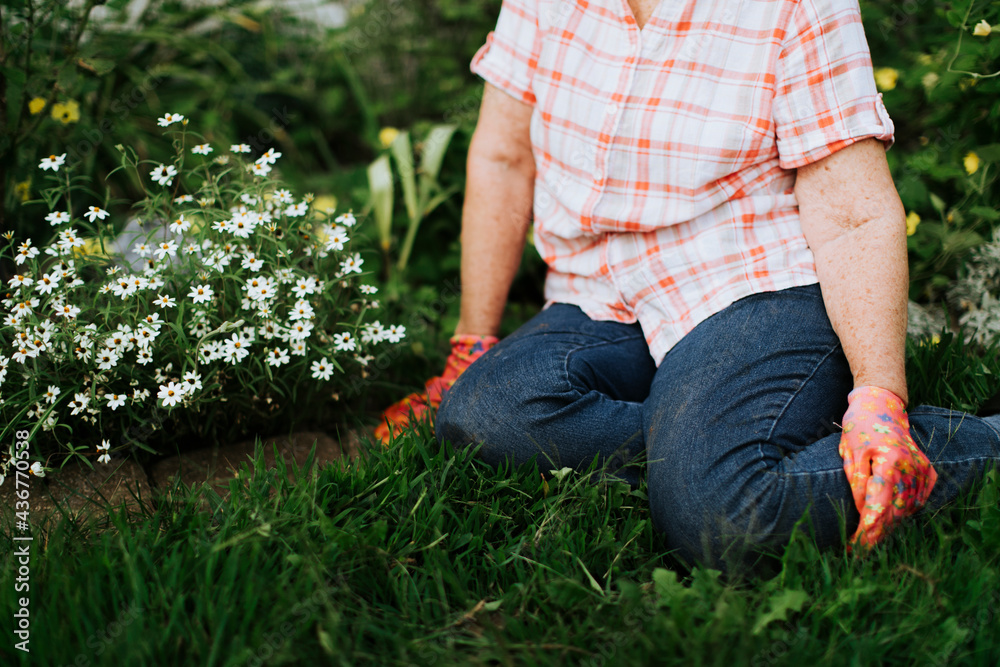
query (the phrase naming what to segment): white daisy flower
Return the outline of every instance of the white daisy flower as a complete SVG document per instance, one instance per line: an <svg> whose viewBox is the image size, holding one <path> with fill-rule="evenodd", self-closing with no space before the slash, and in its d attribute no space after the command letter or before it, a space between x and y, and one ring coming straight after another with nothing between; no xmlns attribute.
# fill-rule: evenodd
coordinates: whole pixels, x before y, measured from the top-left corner
<svg viewBox="0 0 1000 667"><path fill-rule="evenodd" d="M187 296L191 298L195 304L206 302L210 301L214 295L214 292L210 286L206 284L200 284L202 285L193 286Z"/></svg>
<svg viewBox="0 0 1000 667"><path fill-rule="evenodd" d="M328 251L333 250L338 251L342 251L346 243L350 240L346 233L346 228L338 225L330 230L327 236L325 248Z"/></svg>
<svg viewBox="0 0 1000 667"><path fill-rule="evenodd" d="M248 341L243 336L238 333L233 333L231 338L225 341L225 347L223 352L224 356L232 365L240 362L250 353Z"/></svg>
<svg viewBox="0 0 1000 667"><path fill-rule="evenodd" d="M37 477L44 477L45 473L44 469L39 462L33 462L29 470L29 473Z"/></svg>
<svg viewBox="0 0 1000 667"><path fill-rule="evenodd" d="M184 388L180 385L171 381L164 385L160 385L157 396L162 402L163 407L170 407L179 403L183 397L184 393Z"/></svg>
<svg viewBox="0 0 1000 667"><path fill-rule="evenodd" d="M203 155L207 155L213 152L213 148L208 144L198 144L192 148L192 153L197 154Z"/></svg>
<svg viewBox="0 0 1000 667"><path fill-rule="evenodd" d="M35 288L41 295L50 294L57 286L62 277L60 271L54 271L48 274L44 274L38 281Z"/></svg>
<svg viewBox="0 0 1000 667"><path fill-rule="evenodd" d="M112 393L106 395L108 407L113 411L119 407L123 406L128 397L126 394L118 394Z"/></svg>
<svg viewBox="0 0 1000 667"><path fill-rule="evenodd" d="M162 186L169 186L172 184L173 178L178 173L176 169L173 165L166 165L162 164L150 172L150 175L152 179Z"/></svg>
<svg viewBox="0 0 1000 667"><path fill-rule="evenodd" d="M158 125L161 127L166 127L174 123L183 121L184 117L182 114L168 113L162 117L158 119Z"/></svg>
<svg viewBox="0 0 1000 667"><path fill-rule="evenodd" d="M374 294L378 292L378 288L371 285L363 284L358 287L362 293L366 295L370 295Z"/></svg>
<svg viewBox="0 0 1000 667"><path fill-rule="evenodd" d="M54 404L61 391L59 387L55 385L49 385L45 394L45 399L48 404Z"/></svg>
<svg viewBox="0 0 1000 667"><path fill-rule="evenodd" d="M80 314L81 310L79 307L71 304L61 304L55 311L55 316L63 317L69 320L73 320Z"/></svg>
<svg viewBox="0 0 1000 667"><path fill-rule="evenodd" d="M182 213L175 221L170 224L169 229L175 233L186 233L191 226L191 221L186 219Z"/></svg>
<svg viewBox="0 0 1000 667"><path fill-rule="evenodd" d="M97 219L103 220L109 216L109 212L108 211L96 206L90 206L84 215L90 222L94 222Z"/></svg>
<svg viewBox="0 0 1000 667"><path fill-rule="evenodd" d="M296 356L304 356L307 352L307 344L303 341L299 340L294 342L290 344L291 355Z"/></svg>
<svg viewBox="0 0 1000 667"><path fill-rule="evenodd" d="M15 262L18 266L28 259L32 259L39 254L39 250L31 245L30 239L24 242L20 245L16 255L14 257Z"/></svg>
<svg viewBox="0 0 1000 667"><path fill-rule="evenodd" d="M263 266L263 261L254 254L252 253L247 253L243 258L241 265L244 268L254 272L259 271Z"/></svg>
<svg viewBox="0 0 1000 667"><path fill-rule="evenodd" d="M298 320L310 320L314 315L314 310L311 304L305 300L302 299L298 300L289 314L289 319L293 321Z"/></svg>
<svg viewBox="0 0 1000 667"><path fill-rule="evenodd" d="M379 321L374 322L366 325L361 335L361 340L363 344L376 343L382 342L385 338L386 331Z"/></svg>
<svg viewBox="0 0 1000 667"><path fill-rule="evenodd" d="M274 348L267 351L267 361L270 366L278 367L289 362L290 358L286 349L282 348Z"/></svg>
<svg viewBox="0 0 1000 667"><path fill-rule="evenodd" d="M286 208L284 214L290 217L300 217L304 215L308 212L308 205L305 201L292 205Z"/></svg>
<svg viewBox="0 0 1000 667"><path fill-rule="evenodd" d="M64 153L58 156L51 155L41 160L39 167L44 170L51 170L58 173L59 168L65 163L66 153Z"/></svg>
<svg viewBox="0 0 1000 667"><path fill-rule="evenodd" d="M28 287L35 281L26 275L22 274L17 274L8 281L9 286L16 288L23 286Z"/></svg>
<svg viewBox="0 0 1000 667"><path fill-rule="evenodd" d="M100 370L111 370L116 367L120 358L119 353L112 349L105 348L97 353L95 360Z"/></svg>
<svg viewBox="0 0 1000 667"><path fill-rule="evenodd" d="M171 308L176 306L176 301L174 298L167 295L160 294L154 302L157 305L161 308Z"/></svg>
<svg viewBox="0 0 1000 667"><path fill-rule="evenodd" d="M320 360L312 362L311 367L312 376L314 379L329 380L335 368L330 363L326 357L325 357Z"/></svg>
<svg viewBox="0 0 1000 667"><path fill-rule="evenodd" d="M391 325L385 334L385 338L391 343L399 343L405 335L405 326L399 325Z"/></svg>
<svg viewBox="0 0 1000 667"><path fill-rule="evenodd" d="M335 218L335 222L349 228L356 224L356 219L351 210Z"/></svg>
<svg viewBox="0 0 1000 667"><path fill-rule="evenodd" d="M152 353L148 348L144 347L145 348L140 348L137 352L137 357L136 362L142 365L145 365L153 362L153 358Z"/></svg>
<svg viewBox="0 0 1000 667"><path fill-rule="evenodd" d="M301 298L305 297L306 295L315 294L317 286L316 280L312 276L304 279L300 279L295 286L291 288L296 297Z"/></svg>
<svg viewBox="0 0 1000 667"><path fill-rule="evenodd" d="M344 333L334 334L334 346L337 351L354 351L356 348L356 341L348 331Z"/></svg>
<svg viewBox="0 0 1000 667"><path fill-rule="evenodd" d="M86 408L90 401L90 396L86 393L74 393L74 400L69 403L69 405L72 409L71 415L76 415L83 411Z"/></svg>
<svg viewBox="0 0 1000 667"><path fill-rule="evenodd" d="M292 194L289 190L285 189L279 189L274 192L273 196L275 201L282 204L290 204L293 200Z"/></svg>
<svg viewBox="0 0 1000 667"><path fill-rule="evenodd" d="M68 212L60 211L54 211L46 215L45 219L53 226L55 226L70 221L71 217Z"/></svg>
<svg viewBox="0 0 1000 667"><path fill-rule="evenodd" d="M342 273L347 274L352 272L357 273L361 273L363 261L359 253L354 253L353 255L345 258L340 264Z"/></svg>
<svg viewBox="0 0 1000 667"><path fill-rule="evenodd" d="M163 259L168 256L175 257L178 244L172 239L168 241L160 243L154 252L157 255L158 259Z"/></svg>
<svg viewBox="0 0 1000 667"><path fill-rule="evenodd" d="M175 204L189 203L194 201L194 196L189 194L185 194L177 197L173 200Z"/></svg>
<svg viewBox="0 0 1000 667"><path fill-rule="evenodd" d="M230 151L234 153L248 153L251 151L251 147L247 144L234 144L230 146Z"/></svg>
<svg viewBox="0 0 1000 667"><path fill-rule="evenodd" d="M255 163L250 166L250 171L254 176L263 177L267 176L271 172L271 167L267 164Z"/></svg>
<svg viewBox="0 0 1000 667"><path fill-rule="evenodd" d="M257 163L262 164L274 164L276 160L282 156L282 153L276 152L273 148L269 148L261 157L256 160Z"/></svg>
<svg viewBox="0 0 1000 667"><path fill-rule="evenodd" d="M188 371L184 373L182 385L186 388L187 393L192 393L203 388L201 374L194 371Z"/></svg>

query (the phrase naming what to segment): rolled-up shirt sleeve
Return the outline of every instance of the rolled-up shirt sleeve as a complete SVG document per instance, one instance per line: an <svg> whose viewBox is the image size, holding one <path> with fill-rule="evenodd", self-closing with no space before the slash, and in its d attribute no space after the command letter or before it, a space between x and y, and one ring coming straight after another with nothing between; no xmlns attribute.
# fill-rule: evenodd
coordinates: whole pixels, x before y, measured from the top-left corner
<svg viewBox="0 0 1000 667"><path fill-rule="evenodd" d="M518 100L533 106L536 100L532 90L532 79L537 68L540 45L538 17L538 0L503 0L496 28L488 34L486 43L480 47L471 62L470 69L486 81L503 90Z"/></svg>
<svg viewBox="0 0 1000 667"><path fill-rule="evenodd" d="M772 108L780 166L785 169L793 169L819 160L854 142L871 137L880 138L887 150L893 143L894 127L875 85L870 52L864 32L857 0L801 0L792 15L777 64L774 99Z"/></svg>

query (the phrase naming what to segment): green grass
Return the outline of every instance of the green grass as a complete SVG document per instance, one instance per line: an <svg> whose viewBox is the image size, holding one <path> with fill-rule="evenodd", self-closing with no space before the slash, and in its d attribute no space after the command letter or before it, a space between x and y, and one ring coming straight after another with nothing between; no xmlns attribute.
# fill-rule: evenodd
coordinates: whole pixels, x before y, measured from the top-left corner
<svg viewBox="0 0 1000 667"><path fill-rule="evenodd" d="M821 552L801 533L792 541L778 575L766 581L728 583L712 570L688 571L673 560L651 526L644 487L595 484L577 472L545 483L532 468L493 470L467 452L439 446L425 430L344 470L332 465L285 480L284 469L264 471L261 457L231 484L231 497L204 510L193 491L183 490L148 516L128 519L116 511L104 527L64 520L36 531L31 569L31 656L15 653L9 631L0 646L0 663L32 665L469 665L794 664L997 665L1000 651L1000 475L993 473L952 506L905 524L867 560L856 560L839 550ZM912 372L935 358L941 372L925 385L914 375L910 387L928 397L937 390L974 403L988 393L997 357L988 357L985 367L954 340L911 349ZM0 607L6 624L13 614L15 569L10 526L0 527Z"/></svg>

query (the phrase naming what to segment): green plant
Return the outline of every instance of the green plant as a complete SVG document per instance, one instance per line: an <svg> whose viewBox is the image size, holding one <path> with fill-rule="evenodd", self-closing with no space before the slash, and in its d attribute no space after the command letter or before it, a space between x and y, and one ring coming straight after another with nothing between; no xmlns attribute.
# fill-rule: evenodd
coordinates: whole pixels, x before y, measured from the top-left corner
<svg viewBox="0 0 1000 667"><path fill-rule="evenodd" d="M55 240L40 251L30 240L11 242L4 251L19 267L3 303L8 313L0 333L14 351L10 358L0 355L0 379L5 389L0 411L4 418L4 437L28 424L47 435L35 452L95 453L89 447L103 438L153 452L155 444L189 436L216 440L315 416L329 395L363 375L375 349L384 342L397 343L405 336L405 327L368 321L379 304L372 296L378 288L361 282L363 258L349 246L355 215L310 209L311 194L299 200L269 173L281 154L271 148L253 162L243 159L251 147L239 144L213 159L214 148L196 138L181 114L168 114L159 120L174 141L175 157L166 163L140 159L133 149L121 147L121 171L142 184L147 197L136 204L136 222L142 229L125 258L116 252L107 199L100 199L62 154L41 161L52 186L41 192L51 211L47 218L58 230Z"/></svg>
<svg viewBox="0 0 1000 667"><path fill-rule="evenodd" d="M442 203L458 191L458 187L442 188L438 180L444 156L456 127L452 125L434 125L419 146L419 162L416 166L409 131L398 132L392 140L389 147L400 181L407 220L407 231L399 249L396 271L405 272L421 221L428 216ZM379 235L380 248L387 257L393 245L393 212L395 199L392 174L388 154L384 153L368 166L372 207Z"/></svg>

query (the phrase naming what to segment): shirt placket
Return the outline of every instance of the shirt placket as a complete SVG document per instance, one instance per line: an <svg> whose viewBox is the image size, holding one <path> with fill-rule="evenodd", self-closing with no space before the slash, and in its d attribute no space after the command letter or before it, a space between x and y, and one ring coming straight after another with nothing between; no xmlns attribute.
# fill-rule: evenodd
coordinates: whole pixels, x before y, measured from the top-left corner
<svg viewBox="0 0 1000 667"><path fill-rule="evenodd" d="M605 194L610 167L611 153L610 148L625 114L629 113L625 101L634 84L638 60L642 52L642 39L640 31L632 17L626 14L623 18L629 43L629 53L611 101L605 105L605 115L599 137L594 169L594 185L596 193L588 218L592 221ZM615 265L616 259L614 249L619 240L614 233L605 233L601 249L602 259L601 263L605 268L619 299L618 309L629 310L626 299L620 288L615 273Z"/></svg>

